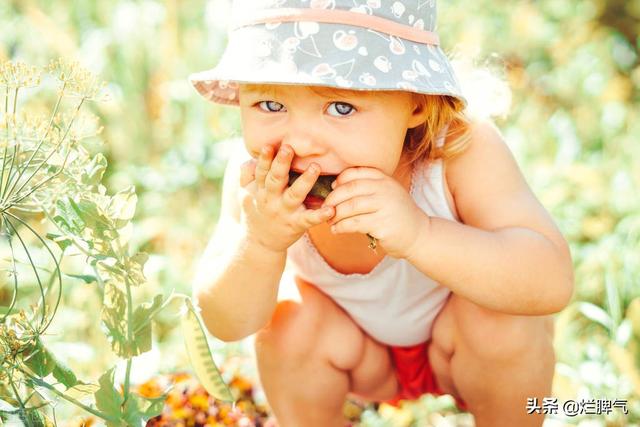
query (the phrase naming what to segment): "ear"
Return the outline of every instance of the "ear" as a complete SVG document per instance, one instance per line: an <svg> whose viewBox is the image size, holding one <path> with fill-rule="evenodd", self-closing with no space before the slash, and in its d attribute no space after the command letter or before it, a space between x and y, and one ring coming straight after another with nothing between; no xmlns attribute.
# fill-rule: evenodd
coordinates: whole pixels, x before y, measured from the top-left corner
<svg viewBox="0 0 640 427"><path fill-rule="evenodd" d="M409 117L407 123L407 128L413 128L419 126L427 121L427 116L426 101L425 97L418 94L412 94L411 107L411 113Z"/></svg>

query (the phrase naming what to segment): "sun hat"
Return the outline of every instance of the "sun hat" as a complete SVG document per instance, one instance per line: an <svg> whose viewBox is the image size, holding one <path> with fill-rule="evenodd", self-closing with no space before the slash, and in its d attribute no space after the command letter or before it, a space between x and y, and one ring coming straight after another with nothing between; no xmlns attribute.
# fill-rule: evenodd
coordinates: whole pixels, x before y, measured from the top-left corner
<svg viewBox="0 0 640 427"><path fill-rule="evenodd" d="M435 31L436 17L436 0L233 0L227 46L216 68L190 75L189 80L203 97L216 103L238 105L238 83L305 85L323 86L355 90L400 90L426 94L454 96L467 105L453 68L439 44L439 37Z"/></svg>

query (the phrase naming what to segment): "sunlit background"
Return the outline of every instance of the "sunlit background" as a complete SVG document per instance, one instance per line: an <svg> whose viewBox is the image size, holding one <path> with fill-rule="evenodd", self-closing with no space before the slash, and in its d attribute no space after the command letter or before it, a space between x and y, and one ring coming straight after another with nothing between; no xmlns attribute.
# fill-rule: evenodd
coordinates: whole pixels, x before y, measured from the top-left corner
<svg viewBox="0 0 640 427"><path fill-rule="evenodd" d="M628 416L617 410L608 415L571 417L552 425L627 426L640 422L640 144L640 0L455 1L439 1L439 30L444 48L458 58L469 58L507 81L512 91L511 109L496 121L535 194L549 210L572 247L576 288L572 304L557 316L556 333L557 368L553 394L561 400L584 398L628 399ZM205 102L187 83L187 74L214 66L225 45L229 3L224 0L4 0L0 2L0 60L20 60L39 67L58 57L75 59L107 82L111 100L89 106L101 119L104 130L90 148L105 155L109 164L104 181L110 194L134 184L139 199L134 220L133 248L151 254L144 271L149 282L134 295L142 300L160 291L189 293L195 262L215 226L219 210L221 179L230 148L240 134L238 111ZM117 361L99 327L101 296L94 285L67 279L62 305L46 343L88 382ZM164 374L191 370L177 327L178 305L162 314L154 327L154 349L134 364L133 379L137 384ZM217 360L227 373L237 370L255 381L249 342L225 345L212 338ZM79 420L82 413L60 402L58 419ZM390 412L383 414L395 426L405 414ZM0 305L8 304L10 290L0 288ZM368 425L387 425L371 417Z"/></svg>

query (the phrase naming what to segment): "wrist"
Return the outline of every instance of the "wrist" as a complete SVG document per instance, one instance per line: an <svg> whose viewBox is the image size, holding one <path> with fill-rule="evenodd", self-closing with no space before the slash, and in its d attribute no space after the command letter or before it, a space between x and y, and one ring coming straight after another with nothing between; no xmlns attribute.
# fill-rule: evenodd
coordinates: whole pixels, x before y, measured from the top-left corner
<svg viewBox="0 0 640 427"><path fill-rule="evenodd" d="M281 257L286 257L286 249L281 249L271 246L267 244L261 239L256 236L250 234L244 235L244 245L247 251L263 255L263 256L280 258Z"/></svg>
<svg viewBox="0 0 640 427"><path fill-rule="evenodd" d="M415 259L417 259L424 250L431 229L432 223L431 217L420 210L421 217L419 221L417 222L416 231L413 235L414 237L413 242L407 246L406 259L413 264Z"/></svg>

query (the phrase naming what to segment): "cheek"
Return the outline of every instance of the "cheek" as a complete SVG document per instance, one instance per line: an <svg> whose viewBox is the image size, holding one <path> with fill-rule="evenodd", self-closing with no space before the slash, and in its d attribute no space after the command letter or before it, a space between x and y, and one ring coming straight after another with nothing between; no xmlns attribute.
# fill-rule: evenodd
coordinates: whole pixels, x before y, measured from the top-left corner
<svg viewBox="0 0 640 427"><path fill-rule="evenodd" d="M384 172L394 172L403 153L405 131L402 131L396 128L389 128L381 130L376 139L377 145L376 154L388 169Z"/></svg>
<svg viewBox="0 0 640 427"><path fill-rule="evenodd" d="M251 121L246 119L246 117L241 117L241 131L242 137L246 150L252 157L256 158L260 155L260 150L268 143L269 139L264 133L259 131L260 127Z"/></svg>
<svg viewBox="0 0 640 427"><path fill-rule="evenodd" d="M245 147L247 151L252 157L257 158L259 155L260 151L264 144L259 138L255 138L253 134L247 129L243 128L242 136Z"/></svg>
<svg viewBox="0 0 640 427"><path fill-rule="evenodd" d="M402 154L404 137L386 133L372 133L363 137L357 147L350 151L350 158L353 159L353 164L369 166L377 168L386 174L391 175L395 172Z"/></svg>
<svg viewBox="0 0 640 427"><path fill-rule="evenodd" d="M388 157L390 161L396 161L402 153L402 149L404 146L404 137L406 133L406 129L399 128L396 124L396 126L387 126L378 130L376 138L380 143L380 150L384 156Z"/></svg>
<svg viewBox="0 0 640 427"><path fill-rule="evenodd" d="M386 174L390 176L394 174L399 164L400 159L402 154L402 145L390 148L388 148L383 154L383 160L385 164L384 168L382 169Z"/></svg>

